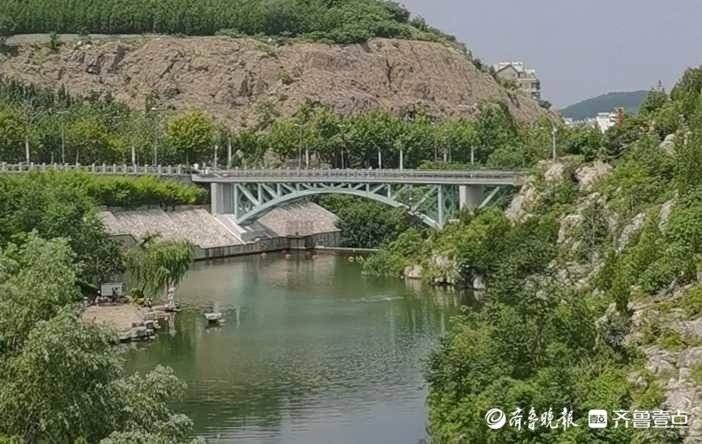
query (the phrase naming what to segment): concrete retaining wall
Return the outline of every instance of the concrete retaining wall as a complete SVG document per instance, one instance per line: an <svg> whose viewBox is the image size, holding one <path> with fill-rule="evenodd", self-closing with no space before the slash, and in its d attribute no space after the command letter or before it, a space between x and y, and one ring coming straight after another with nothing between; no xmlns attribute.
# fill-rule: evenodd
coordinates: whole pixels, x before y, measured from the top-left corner
<svg viewBox="0 0 702 444"><path fill-rule="evenodd" d="M320 233L308 236L298 237L280 237L268 239L262 239L252 243L222 247L210 248L206 248L194 247L194 256L195 260L203 260L257 254L268 252L272 252L290 250L304 250L313 249L317 246L331 247L335 247L339 245L341 240L341 234L338 232Z"/></svg>

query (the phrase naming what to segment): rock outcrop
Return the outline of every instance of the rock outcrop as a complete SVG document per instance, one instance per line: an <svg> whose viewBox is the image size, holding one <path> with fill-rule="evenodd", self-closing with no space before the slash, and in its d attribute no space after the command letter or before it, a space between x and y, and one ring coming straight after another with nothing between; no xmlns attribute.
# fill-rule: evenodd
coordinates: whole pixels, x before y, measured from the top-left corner
<svg viewBox="0 0 702 444"><path fill-rule="evenodd" d="M578 182L580 191L591 191L594 185L601 179L607 176L613 168L608 164L601 161L596 161L592 164L583 166L577 169L575 175Z"/></svg>
<svg viewBox="0 0 702 444"><path fill-rule="evenodd" d="M364 44L340 45L298 42L278 45L253 39L235 39L224 37L134 37L88 42L67 42L54 52L46 46L19 43L14 56L0 56L0 73L5 76L53 88L66 87L69 92L81 95L93 93L108 94L135 109L144 110L146 97L155 97L160 107L182 110L199 108L231 127L247 126L257 122L263 110L274 115L289 115L307 101L319 102L342 114L381 109L399 113L421 108L436 116L475 116L480 100L493 99L504 101L518 120L529 121L547 113L537 103L525 94L508 91L497 83L492 76L477 69L465 55L450 46L431 42L384 39L373 39Z"/></svg>

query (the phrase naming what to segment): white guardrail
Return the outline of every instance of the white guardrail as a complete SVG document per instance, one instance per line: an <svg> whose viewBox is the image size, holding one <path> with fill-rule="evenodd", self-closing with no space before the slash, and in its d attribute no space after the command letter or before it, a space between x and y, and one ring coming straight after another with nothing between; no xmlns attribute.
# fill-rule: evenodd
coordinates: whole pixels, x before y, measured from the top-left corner
<svg viewBox="0 0 702 444"><path fill-rule="evenodd" d="M113 164L92 164L88 165L74 164L44 164L27 163L11 164L3 162L0 165L0 173L19 173L35 171L79 171L94 174L133 175L154 175L177 176L190 174L190 169L180 165L155 165L157 166L145 165Z"/></svg>
<svg viewBox="0 0 702 444"><path fill-rule="evenodd" d="M196 180L202 182L222 180L244 180L249 182L270 180L277 181L288 179L292 181L341 179L362 181L367 180L400 182L404 180L410 181L453 181L476 180L519 181L526 175L526 171L490 170L439 170L387 169L244 169L195 168L179 165L162 165L96 164L85 165L77 164L47 164L23 163L13 164L2 162L0 166L0 173L21 173L35 171L79 171L94 174L117 175L140 175L179 176L194 175Z"/></svg>
<svg viewBox="0 0 702 444"><path fill-rule="evenodd" d="M262 178L292 178L305 178L314 179L331 177L344 178L355 178L364 179L368 178L381 179L387 178L400 179L404 178L413 179L474 179L479 178L488 179L492 178L497 179L520 177L527 174L523 171L491 170L433 170L393 169L378 169L374 170L366 169L236 169L230 170L206 169L201 171L197 174L203 178L249 178L253 179Z"/></svg>

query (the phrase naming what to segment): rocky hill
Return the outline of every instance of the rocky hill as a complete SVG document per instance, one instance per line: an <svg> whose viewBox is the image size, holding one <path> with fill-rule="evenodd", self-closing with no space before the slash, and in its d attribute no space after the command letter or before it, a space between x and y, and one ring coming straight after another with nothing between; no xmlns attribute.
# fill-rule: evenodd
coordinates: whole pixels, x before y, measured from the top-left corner
<svg viewBox="0 0 702 444"><path fill-rule="evenodd" d="M261 113L287 116L308 100L320 102L343 114L365 111L378 108L399 113L423 107L436 116L473 116L480 100L495 99L504 101L519 121L530 121L546 113L535 101L520 93L509 91L499 85L489 74L482 72L459 50L440 43L407 40L373 39L364 44L338 45L299 42L282 44L251 39L236 39L225 37L140 37L66 41L53 51L47 44L29 39L17 44L8 54L0 55L0 73L8 77L57 88L63 85L73 94L86 95L93 92L108 94L136 109L143 109L147 97L152 96L164 107L177 110L201 109L232 128L251 125L259 119Z"/></svg>

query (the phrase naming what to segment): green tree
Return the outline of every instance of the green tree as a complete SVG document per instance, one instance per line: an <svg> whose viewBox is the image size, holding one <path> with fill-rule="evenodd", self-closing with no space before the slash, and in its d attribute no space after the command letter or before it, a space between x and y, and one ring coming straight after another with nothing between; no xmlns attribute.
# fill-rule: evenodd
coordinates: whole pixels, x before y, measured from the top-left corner
<svg viewBox="0 0 702 444"><path fill-rule="evenodd" d="M668 101L668 96L666 92L662 89L652 89L648 94L642 103L639 109L639 113L642 115L653 115L665 105Z"/></svg>
<svg viewBox="0 0 702 444"><path fill-rule="evenodd" d="M476 124L476 128L479 146L478 157L484 163L493 151L502 148L514 146L516 141L518 141L517 126L506 105L501 102L482 102L479 106L479 116Z"/></svg>
<svg viewBox="0 0 702 444"><path fill-rule="evenodd" d="M124 160L124 154L119 147L119 143L113 136L105 125L96 118L85 116L71 122L65 127L65 134L67 151L66 155L68 159L73 160L77 163L87 164L96 163L101 161L110 163Z"/></svg>
<svg viewBox="0 0 702 444"><path fill-rule="evenodd" d="M24 149L23 145L25 133L25 126L20 116L9 108L5 108L0 105L0 159L9 162L16 162L24 160Z"/></svg>
<svg viewBox="0 0 702 444"><path fill-rule="evenodd" d="M17 28L17 24L11 16L3 14L4 15L0 15L0 49L2 49L5 45L7 37L11 36Z"/></svg>
<svg viewBox="0 0 702 444"><path fill-rule="evenodd" d="M79 300L80 294L76 285L76 272L74 262L74 254L65 239L47 242L33 234L20 246L11 243L5 251L0 250L0 324L0 355L15 352L20 349L37 321L51 319L62 307Z"/></svg>
<svg viewBox="0 0 702 444"><path fill-rule="evenodd" d="M690 118L698 108L700 95L702 91L702 67L692 68L687 69L683 76L674 87L671 92L671 97L675 102L679 103L683 114L686 118Z"/></svg>
<svg viewBox="0 0 702 444"><path fill-rule="evenodd" d="M587 125L582 125L571 129L566 135L565 146L565 152L569 154L582 155L586 161L592 161L602 154L603 135L598 128Z"/></svg>
<svg viewBox="0 0 702 444"><path fill-rule="evenodd" d="M192 423L186 418L172 413L168 407L168 402L183 391L183 387L170 370L158 368L144 377L137 375L126 377L123 372L121 359L113 347L115 338L112 333L93 326L86 326L76 315L71 305L79 295L73 254L64 240L47 241L31 235L22 245L12 245L0 253L0 386L0 430L3 435L17 438L19 442L97 442L115 432L152 434L170 442L179 442L190 432Z"/></svg>
<svg viewBox="0 0 702 444"><path fill-rule="evenodd" d="M139 248L135 248L129 251L126 258L127 271L131 286L138 289L141 294L147 297L155 297L159 295L164 295L169 288L178 284L186 274L192 261L192 249L190 245L184 242L170 241L164 241L160 242L154 239L149 239Z"/></svg>
<svg viewBox="0 0 702 444"><path fill-rule="evenodd" d="M396 239L399 235L413 226L418 226L418 222L414 220L404 209L391 208L386 205L364 199L347 196L329 196L322 199L320 203L338 216L337 227L342 231L343 245L348 247L367 248L376 248L386 243Z"/></svg>
<svg viewBox="0 0 702 444"><path fill-rule="evenodd" d="M194 111L175 118L168 123L166 130L166 136L168 143L174 151L175 159L179 162L183 161L187 164L194 162L206 162L212 159L213 139L215 131L214 125L206 115L198 111Z"/></svg>
<svg viewBox="0 0 702 444"><path fill-rule="evenodd" d="M0 246L22 233L35 231L42 237L50 239L61 237L66 239L75 253L80 264L81 278L86 282L95 284L121 270L121 256L116 242L108 238L96 213L95 203L87 194L84 183L74 180L77 176L48 173L33 173L29 175L0 177Z"/></svg>

